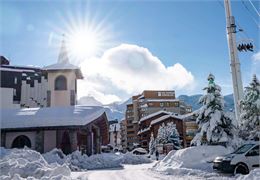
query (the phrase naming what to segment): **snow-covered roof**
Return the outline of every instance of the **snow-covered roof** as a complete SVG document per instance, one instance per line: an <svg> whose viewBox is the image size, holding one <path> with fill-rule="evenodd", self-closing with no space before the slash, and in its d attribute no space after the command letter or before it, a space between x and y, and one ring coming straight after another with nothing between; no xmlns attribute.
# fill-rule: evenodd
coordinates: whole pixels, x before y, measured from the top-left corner
<svg viewBox="0 0 260 180"><path fill-rule="evenodd" d="M44 70L68 70L79 69L79 67L74 65L70 63L57 63L47 66L43 67Z"/></svg>
<svg viewBox="0 0 260 180"><path fill-rule="evenodd" d="M24 69L12 68L0 67L1 72L2 71L6 71L19 72L35 72L35 70L28 69Z"/></svg>
<svg viewBox="0 0 260 180"><path fill-rule="evenodd" d="M142 133L146 132L150 130L150 125L148 128L140 129L142 130L138 131L137 135L141 134Z"/></svg>
<svg viewBox="0 0 260 180"><path fill-rule="evenodd" d="M179 115L179 118L185 120L191 120L190 116L191 117L195 115L199 113L198 112L201 110L199 109L194 111L193 112L181 115Z"/></svg>
<svg viewBox="0 0 260 180"><path fill-rule="evenodd" d="M102 115L105 111L103 107L93 106L80 106L75 106L62 107L40 108L36 108L14 109L1 109L1 129L11 129L24 128L47 127L71 126L79 126L86 125L93 121Z"/></svg>
<svg viewBox="0 0 260 180"><path fill-rule="evenodd" d="M43 70L50 71L68 70L75 70L77 77L77 78L82 79L83 79L83 76L81 71L79 67L72 64L68 62L60 62L47 66L43 67Z"/></svg>
<svg viewBox="0 0 260 180"><path fill-rule="evenodd" d="M170 117L176 118L181 120L182 119L178 116L171 114L167 114L169 115L165 115L152 121L151 120L151 125L155 124L164 120Z"/></svg>
<svg viewBox="0 0 260 180"><path fill-rule="evenodd" d="M150 118L160 114L163 113L167 114L171 114L172 113L167 111L161 110L159 111L158 111L154 113L148 115L141 118L139 122L140 124L143 120L144 121Z"/></svg>

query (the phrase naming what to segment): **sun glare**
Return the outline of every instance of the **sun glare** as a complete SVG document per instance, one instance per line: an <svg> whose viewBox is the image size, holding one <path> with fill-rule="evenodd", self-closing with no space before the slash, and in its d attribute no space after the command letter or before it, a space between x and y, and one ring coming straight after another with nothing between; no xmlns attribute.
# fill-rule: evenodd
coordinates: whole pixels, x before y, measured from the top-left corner
<svg viewBox="0 0 260 180"><path fill-rule="evenodd" d="M74 64L79 64L85 60L93 57L97 57L102 56L105 50L113 46L115 42L114 39L113 28L113 24L107 22L107 17L98 18L98 12L95 14L91 14L88 6L86 6L85 14L75 14L71 12L73 11L68 11L68 15L59 17L62 21L63 27L57 26L53 23L52 27L57 34L57 36L50 32L49 40L49 44L55 44L56 47L59 48L62 37L61 35L64 34L66 38L66 45L69 55L70 61L76 63Z"/></svg>
<svg viewBox="0 0 260 180"><path fill-rule="evenodd" d="M78 58L86 58L95 55L99 49L100 41L100 40L95 32L87 30L79 30L77 31L72 33L68 38L68 45L67 43L68 48L72 55Z"/></svg>

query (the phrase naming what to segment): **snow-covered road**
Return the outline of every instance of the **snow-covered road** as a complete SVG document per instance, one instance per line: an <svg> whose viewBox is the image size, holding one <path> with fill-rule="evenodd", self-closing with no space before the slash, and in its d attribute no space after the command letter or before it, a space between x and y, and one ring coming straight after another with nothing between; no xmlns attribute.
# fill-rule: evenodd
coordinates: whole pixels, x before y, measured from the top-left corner
<svg viewBox="0 0 260 180"><path fill-rule="evenodd" d="M183 170L176 171L176 174L166 175L167 174L162 174L158 172L153 172L153 171L149 169L157 162L153 162L153 163L146 164L132 165L126 165L122 168L107 169L101 170L91 170L84 172L72 172L71 176L73 180L201 180L205 179L216 180L235 180L236 178L229 175L211 173L207 173L205 172L201 174L198 174L195 170L194 172L190 171L190 172ZM247 180L247 178L246 178L242 180ZM253 180L257 180L255 179L253 178Z"/></svg>
<svg viewBox="0 0 260 180"><path fill-rule="evenodd" d="M171 177L155 173L147 169L151 168L154 164L155 163L148 163L150 164L132 165L124 165L124 168L120 168L101 170L93 170L85 172L72 172L72 177L73 179L96 180L167 180Z"/></svg>
<svg viewBox="0 0 260 180"><path fill-rule="evenodd" d="M221 179L222 180L229 180L233 179L233 178L222 176L215 176L212 174L206 174L202 175L202 176L191 173L183 174L169 175L161 174L157 172L153 172L153 171L149 169L156 163L154 162L149 164L129 165L124 165L124 168L105 169L103 170L92 170L84 172L72 172L72 179L76 180L191 180L196 179L194 180L209 178L213 180Z"/></svg>

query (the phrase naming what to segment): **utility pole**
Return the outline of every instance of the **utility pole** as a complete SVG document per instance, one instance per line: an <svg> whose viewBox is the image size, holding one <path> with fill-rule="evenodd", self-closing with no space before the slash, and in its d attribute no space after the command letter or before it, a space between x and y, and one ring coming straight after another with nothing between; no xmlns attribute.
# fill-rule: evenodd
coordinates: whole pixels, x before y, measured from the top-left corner
<svg viewBox="0 0 260 180"><path fill-rule="evenodd" d="M243 88L241 76L240 65L238 56L237 52L236 41L236 34L235 36L236 30L235 19L233 15L232 17L231 10L230 0L224 0L225 10L226 15L227 35L228 44L229 50L230 62L231 70L233 85L233 89L234 93L233 94L234 98L234 102L236 118L238 122L238 126L240 123L240 109L239 102L243 97Z"/></svg>

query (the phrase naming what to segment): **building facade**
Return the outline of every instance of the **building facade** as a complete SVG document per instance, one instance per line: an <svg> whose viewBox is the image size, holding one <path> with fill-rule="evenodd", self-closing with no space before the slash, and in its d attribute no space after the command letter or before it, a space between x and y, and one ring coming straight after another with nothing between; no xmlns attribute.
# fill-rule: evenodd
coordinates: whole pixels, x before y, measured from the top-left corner
<svg viewBox="0 0 260 180"><path fill-rule="evenodd" d="M127 148L127 127L126 120L124 119L122 119L120 123L121 140L122 151L125 152L126 152Z"/></svg>
<svg viewBox="0 0 260 180"><path fill-rule="evenodd" d="M168 112L172 112L178 114L183 114L190 113L192 110L191 106L186 105L186 104L175 97L175 91L157 91L145 90L142 94L138 95L132 97L132 103L127 105L126 112L127 134L127 145L129 150L141 145L140 140L137 135L140 129L139 124L140 119L153 113L163 110Z"/></svg>
<svg viewBox="0 0 260 180"><path fill-rule="evenodd" d="M195 135L198 129L198 127L196 123L196 119L193 113L191 113L184 115L179 115L175 113L164 111L162 110L149 115L140 119L139 124L140 129L139 127L138 135L140 142L141 147L147 149L148 151L149 147L149 144L151 135L152 133L155 139L157 136L159 127L163 124L167 125L167 124L171 122L175 124L180 137L180 139L182 143L182 147L189 147L191 141Z"/></svg>
<svg viewBox="0 0 260 180"><path fill-rule="evenodd" d="M121 131L120 124L121 123L118 122L110 124L109 129L109 144L113 147L114 151L115 149L120 150L122 149L121 142Z"/></svg>
<svg viewBox="0 0 260 180"><path fill-rule="evenodd" d="M16 66L10 65L8 60L5 57L1 56L1 61L6 62L1 64L0 70L1 80L0 89L1 101L0 108L19 108L40 107L46 107L47 103L47 75L45 71L40 68L36 67Z"/></svg>
<svg viewBox="0 0 260 180"><path fill-rule="evenodd" d="M26 146L42 153L47 152L55 148L60 148L66 155L76 150L79 150L89 155L101 152L101 145L105 145L108 144L108 121L104 109L101 107L77 106L66 106L68 107L37 108L1 109L1 146L8 148L22 148Z"/></svg>
<svg viewBox="0 0 260 180"><path fill-rule="evenodd" d="M11 66L5 60L1 61L1 97L5 97L3 102L1 98L1 130L1 146L8 148L22 148L25 146L29 147L40 152L46 152L54 148L60 148L66 154L73 152L71 151L79 150L89 155L101 152L101 146L109 144L109 126L106 114L103 107L82 106L76 106L77 88L77 80L83 78L80 68L71 64L68 58L64 39L63 39L57 63L45 67L41 69L37 68Z"/></svg>

